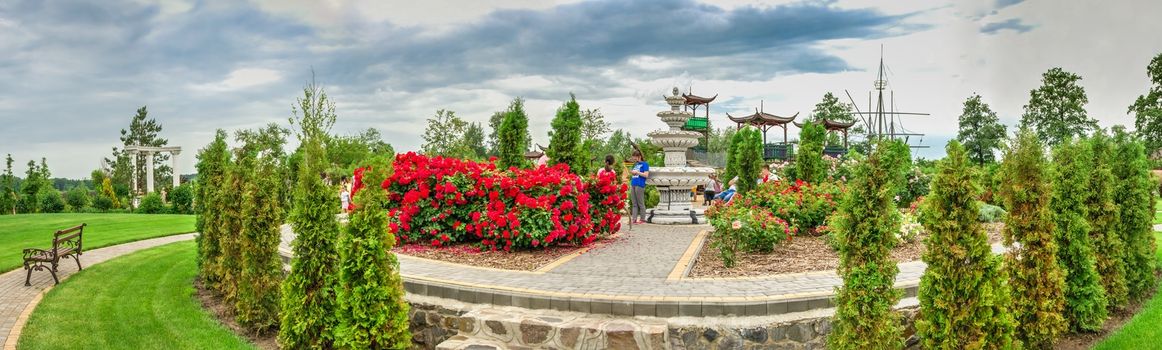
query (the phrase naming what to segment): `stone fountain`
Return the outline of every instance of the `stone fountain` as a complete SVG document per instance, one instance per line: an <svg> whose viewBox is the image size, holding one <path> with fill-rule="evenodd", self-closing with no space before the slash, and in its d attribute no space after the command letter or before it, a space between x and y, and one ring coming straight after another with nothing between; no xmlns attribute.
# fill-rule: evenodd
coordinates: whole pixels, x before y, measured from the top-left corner
<svg viewBox="0 0 1162 350"><path fill-rule="evenodd" d="M686 101L675 86L672 96L665 96L665 100L670 106L670 110L657 113L658 117L669 126L669 130L660 130L648 133L653 144L663 148L665 155L665 167L651 167L647 184L656 186L660 194L660 201L657 207L649 210L648 222L659 224L694 224L705 223L703 210L693 208L691 195L694 187L706 183L710 174L716 171L711 167L692 167L687 164L686 156L688 149L698 144L698 140L703 134L693 131L686 131L681 129L692 116L692 113L680 110Z"/></svg>

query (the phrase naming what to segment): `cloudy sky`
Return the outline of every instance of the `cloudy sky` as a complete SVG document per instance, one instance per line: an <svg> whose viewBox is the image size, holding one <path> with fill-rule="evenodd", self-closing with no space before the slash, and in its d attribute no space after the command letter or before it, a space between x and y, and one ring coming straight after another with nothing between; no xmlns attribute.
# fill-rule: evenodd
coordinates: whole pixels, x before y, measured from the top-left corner
<svg viewBox="0 0 1162 350"><path fill-rule="evenodd" d="M0 4L0 151L13 154L21 174L27 160L47 157L55 176L84 178L118 142L118 133L143 104L164 127L162 136L185 149L180 166L188 174L196 151L210 141L216 127L232 130L285 121L311 71L337 104L339 134L376 127L397 150L418 150L426 118L445 108L468 120L482 122L517 96L526 98L534 140L544 144L552 113L572 91L585 108L600 108L613 125L640 136L664 125L653 115L666 107L660 96L676 85L700 95L721 95L711 108L713 121L725 126L725 113L747 113L762 103L768 113L806 115L824 93L850 91L864 109L882 49L898 110L932 113L932 117L905 119L906 128L926 135L921 156L940 157L945 141L955 136L957 115L966 96L979 92L1008 125L1015 124L1041 73L1056 65L1079 74L1090 99L1087 111L1104 126L1133 123L1125 108L1148 88L1144 66L1162 50L1162 24L1152 14L1162 13L1160 1L941 0L891 1L853 0L823 1L704 0L580 1L508 0L486 1L259 0L255 1L118 0L91 1L4 0Z"/></svg>

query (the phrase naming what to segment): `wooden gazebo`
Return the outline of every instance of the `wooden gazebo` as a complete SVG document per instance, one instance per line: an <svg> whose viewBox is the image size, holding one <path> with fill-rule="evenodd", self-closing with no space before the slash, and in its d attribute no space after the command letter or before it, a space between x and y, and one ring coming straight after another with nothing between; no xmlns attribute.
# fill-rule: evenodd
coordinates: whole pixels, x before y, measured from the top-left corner
<svg viewBox="0 0 1162 350"><path fill-rule="evenodd" d="M715 100L718 95L717 94L711 97L704 97L698 96L691 94L681 94L682 97L685 98L685 102L684 106L691 109L696 117L696 110L700 107L704 107L705 113L705 118L708 118L709 114L709 104Z"/></svg>
<svg viewBox="0 0 1162 350"><path fill-rule="evenodd" d="M847 121L849 122L822 119L824 120L819 121L824 127L827 132L841 132L843 135L843 145L844 149L849 148L848 139L848 129L854 125L856 121ZM801 128L805 126L806 123L800 123L796 122L795 125Z"/></svg>
<svg viewBox="0 0 1162 350"><path fill-rule="evenodd" d="M763 143L767 144L767 131L774 127L781 127L784 131L784 137L783 144L787 143L787 124L793 122L798 113L789 117L784 117L766 113L756 109L755 113L751 115L736 117L727 113L727 117L732 121L736 123L739 129L745 124L755 126L763 131Z"/></svg>

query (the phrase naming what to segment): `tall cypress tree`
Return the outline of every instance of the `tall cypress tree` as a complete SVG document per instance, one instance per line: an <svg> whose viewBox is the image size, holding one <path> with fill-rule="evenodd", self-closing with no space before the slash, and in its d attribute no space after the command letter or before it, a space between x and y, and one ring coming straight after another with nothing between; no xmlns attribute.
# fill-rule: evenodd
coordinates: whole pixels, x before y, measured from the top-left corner
<svg viewBox="0 0 1162 350"><path fill-rule="evenodd" d="M327 153L323 146L329 135L329 128L335 122L334 104L327 100L326 94L313 84L304 88L304 97L299 99L303 116L296 122L300 126L297 134L301 142L302 161L298 166L297 180L293 198L293 205L288 220L297 236L292 245L294 257L291 263L291 271L282 284L281 319L278 338L280 346L285 349L324 349L333 347L337 308L334 290L338 263L337 240L339 229L337 218L339 203L337 196L322 180L320 175L327 167Z"/></svg>
<svg viewBox="0 0 1162 350"><path fill-rule="evenodd" d="M581 129L582 123L579 106L574 96L571 95L571 99L558 109L555 117L551 123L552 129L549 133L550 143L546 152L552 163L563 163L568 165L573 173L585 175L588 160L582 157L582 150Z"/></svg>
<svg viewBox="0 0 1162 350"><path fill-rule="evenodd" d="M1087 219L1088 215L1086 200L1090 191L1087 187L1091 173L1088 149L1082 141L1067 139L1054 148L1053 160L1055 169L1053 197L1050 204L1056 228L1054 235L1061 248L1057 253L1058 260L1066 271L1066 300L1064 313L1073 331L1093 331L1099 329L1108 315L1107 308L1108 300L1101 284L1101 279L1097 272L1093 247L1089 234L1091 227Z"/></svg>
<svg viewBox="0 0 1162 350"><path fill-rule="evenodd" d="M198 245L199 252L198 257L200 269L199 274L207 286L213 286L220 281L221 276L217 274L221 264L221 252L219 244L219 238L222 234L222 216L225 211L229 210L221 199L225 194L226 172L229 167L230 155L226 142L227 133L219 128L216 132L214 141L198 152L196 198L199 228Z"/></svg>
<svg viewBox="0 0 1162 350"><path fill-rule="evenodd" d="M977 219L979 206L976 199L980 191L964 147L954 140L947 145L947 157L938 163L938 169L921 214L921 220L930 235L926 238L923 259L927 267L921 280L919 296L922 312L916 326L923 348L959 349L972 347L984 349L1010 349L1019 347L1020 342L1014 335L1016 322L1009 310L1011 302L1007 276L1002 269L1002 257L993 254L983 227Z"/></svg>
<svg viewBox="0 0 1162 350"><path fill-rule="evenodd" d="M1099 130L1088 140L1086 145L1089 149L1089 158L1088 167L1091 171L1088 185L1084 190L1088 195L1084 205L1087 209L1090 227L1089 236L1095 252L1096 270L1108 300L1108 309L1115 310L1124 308L1128 302L1128 293L1125 276L1124 246L1121 235L1116 231L1118 222L1118 207L1114 201L1114 186L1116 181L1112 172L1113 148L1111 141L1104 131Z"/></svg>
<svg viewBox="0 0 1162 350"><path fill-rule="evenodd" d="M836 294L836 310L832 332L828 338L828 349L898 349L903 347L899 315L892 309L901 297L901 292L894 287L898 266L889 254L897 242L896 234L900 231L900 215L893 198L903 179L902 166L890 155L898 145L891 145L899 141L886 141L878 144L866 160L858 165L838 210L835 222L840 260L838 271L844 282Z"/></svg>
<svg viewBox="0 0 1162 350"><path fill-rule="evenodd" d="M737 146L732 139L732 147L735 153L731 157L730 161L734 162L736 165L733 173L737 178L736 186L738 193L743 194L747 193L757 187L757 181L760 175L762 167L766 166L763 157L763 147L761 134L756 127L748 126L735 133L734 138L738 140Z"/></svg>
<svg viewBox="0 0 1162 350"><path fill-rule="evenodd" d="M529 148L530 140L528 129L528 118L523 108L523 99L517 98L513 100L505 114L498 136L500 145L498 155L499 167L504 168L514 167L521 168L528 167L529 163L524 157Z"/></svg>
<svg viewBox="0 0 1162 350"><path fill-rule="evenodd" d="M280 178L280 159L267 150L256 162L256 168L249 171L253 174L245 187L243 206L243 228L240 236L241 276L235 307L238 323L263 332L278 325L279 299L279 288L283 273L278 250L283 213L279 196L281 187Z"/></svg>
<svg viewBox="0 0 1162 350"><path fill-rule="evenodd" d="M338 316L340 325L337 335L336 345L341 348L370 349L407 348L411 343L408 319L409 306L404 299L404 292L397 259L391 250L396 240L392 233L388 231L388 219L385 203L387 196L379 185L386 179L391 170L391 163L385 159L379 159L363 170L361 182L372 185L364 186L357 194L355 200L356 208L340 242L341 259L337 291L339 304Z"/></svg>
<svg viewBox="0 0 1162 350"><path fill-rule="evenodd" d="M826 175L826 167L823 163L823 155L826 132L820 123L812 122L805 123L800 133L800 146L796 156L796 178L811 183L817 183L823 180Z"/></svg>
<svg viewBox="0 0 1162 350"><path fill-rule="evenodd" d="M1025 346L1031 348L1049 348L1066 328L1068 324L1063 315L1065 295L1064 273L1057 260L1058 247L1054 235L1054 223L1049 208L1052 192L1050 182L1051 176L1041 142L1030 130L1023 128L1006 151L1001 164L1001 174L1000 195L1009 211L1003 233L1007 245L1014 246L1007 254L1005 264L1013 291L1013 311L1018 322L1017 335Z"/></svg>
<svg viewBox="0 0 1162 350"><path fill-rule="evenodd" d="M253 176L252 171L256 163L256 154L246 145L234 149L234 157L235 161L228 169L226 175L225 194L221 201L227 204L222 213L222 231L218 238L219 248L221 252L218 290L222 293L224 301L230 304L236 303L240 284L245 282L242 278L242 238L245 217L241 207L245 200L245 191ZM235 139L242 141L239 133Z"/></svg>
<svg viewBox="0 0 1162 350"><path fill-rule="evenodd" d="M1155 240L1153 232L1153 223L1157 185L1150 173L1150 167L1143 142L1135 139L1122 128L1115 128L1116 157L1113 166L1113 171L1119 185L1115 187L1115 201L1118 205L1119 219L1115 231L1121 235L1125 249L1122 256L1126 267L1126 276L1129 298L1139 299L1156 285L1155 268Z"/></svg>

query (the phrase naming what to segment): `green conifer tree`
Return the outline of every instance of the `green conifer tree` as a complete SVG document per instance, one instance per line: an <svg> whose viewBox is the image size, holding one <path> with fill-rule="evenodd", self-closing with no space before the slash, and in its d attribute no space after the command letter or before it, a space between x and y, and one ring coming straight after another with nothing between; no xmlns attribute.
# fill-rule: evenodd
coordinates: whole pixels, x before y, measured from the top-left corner
<svg viewBox="0 0 1162 350"><path fill-rule="evenodd" d="M1084 205L1087 209L1090 228L1089 235L1095 254L1096 270L1108 301L1108 309L1117 310L1124 308L1128 302L1128 293L1125 275L1124 247L1121 235L1116 231L1118 222L1118 207L1114 201L1114 186L1116 180L1112 172L1113 148L1111 141L1104 131L1098 130L1087 142L1089 156L1087 168L1091 171L1088 185L1081 191L1088 194Z"/></svg>
<svg viewBox="0 0 1162 350"><path fill-rule="evenodd" d="M519 98L513 100L505 114L498 136L499 142L498 167L506 169L510 167L525 168L531 164L524 158L530 144L530 138L528 130L528 118L523 108L523 100Z"/></svg>
<svg viewBox="0 0 1162 350"><path fill-rule="evenodd" d="M546 152L552 163L563 163L568 165L573 173L581 175L586 174L588 159L584 157L582 146L581 131L582 122L579 105L572 94L571 99L558 109L555 117L551 123L552 129L549 133L550 143Z"/></svg>
<svg viewBox="0 0 1162 350"><path fill-rule="evenodd" d="M215 140L198 152L196 168L198 173L198 185L196 189L196 199L199 228L200 233L197 240L198 251L199 275L208 287L218 283L221 277L215 274L219 270L221 253L219 245L219 238L222 234L222 215L227 208L223 207L220 199L224 194L224 189L226 171L229 167L230 155L226 142L226 132L220 129L216 131ZM108 190L107 196L111 195L112 191L111 185ZM116 196L112 195L115 201Z"/></svg>
<svg viewBox="0 0 1162 350"><path fill-rule="evenodd" d="M734 155L730 159L738 165L734 168L734 173L737 177L736 187L739 194L745 194L757 187L757 181L760 176L762 167L766 166L763 157L763 151L762 136L757 128L748 126L735 133L734 138L739 139Z"/></svg>
<svg viewBox="0 0 1162 350"><path fill-rule="evenodd" d="M828 338L828 349L903 349L902 333L898 314L892 309L902 295L894 286L899 267L889 254L897 242L896 234L900 229L900 215L893 198L903 179L902 167L889 154L895 150L897 141L886 141L878 144L868 158L856 167L847 191L839 207L834 225L840 259L838 270L844 284L837 290L835 302L837 306L832 331Z"/></svg>
<svg viewBox="0 0 1162 350"><path fill-rule="evenodd" d="M238 300L235 305L236 317L239 323L252 329L263 332L277 327L278 321L280 283L283 275L281 259L278 254L278 248L280 237L280 228L284 217L279 196L281 187L280 174L280 159L267 152L258 159L250 181L246 184L242 209L244 217L242 234L240 235L241 279L242 283L238 286Z"/></svg>
<svg viewBox="0 0 1162 350"><path fill-rule="evenodd" d="M1088 213L1086 203L1090 173L1089 151L1082 141L1067 139L1054 148L1053 159L1055 171L1053 185L1053 196L1049 206L1053 214L1055 225L1054 235L1060 248L1056 257L1066 272L1066 300L1064 313L1072 331L1093 331L1099 329L1108 315L1107 308L1108 300L1101 285L1101 279L1097 272L1092 242L1089 236L1090 225L1087 219Z"/></svg>
<svg viewBox="0 0 1162 350"><path fill-rule="evenodd" d="M826 132L820 123L808 122L802 128L800 134L800 142L798 151L796 154L796 179L812 183L817 183L823 180L826 176L826 167L823 162L823 155Z"/></svg>
<svg viewBox="0 0 1162 350"><path fill-rule="evenodd" d="M341 252L339 284L337 288L339 307L338 317L340 322L336 343L337 347L353 349L406 349L411 343L408 318L409 306L404 299L404 292L397 259L391 250L395 243L395 237L388 230L388 220L385 206L386 194L380 186L364 186L355 197L356 208L340 242ZM389 175L391 164L385 159L380 159L364 169L362 182L368 184L379 184Z"/></svg>
<svg viewBox="0 0 1162 350"><path fill-rule="evenodd" d="M242 209L245 199L245 192L253 175L252 169L256 166L256 154L247 147L238 147L233 150L235 160L228 169L225 178L225 188L222 203L228 204L222 212L222 230L218 238L219 248L221 252L218 290L222 295L225 302L232 305L238 301L239 284L244 283L242 276L243 263L242 258L242 239L245 216Z"/></svg>
<svg viewBox="0 0 1162 350"><path fill-rule="evenodd" d="M1000 195L1008 211L1003 232L1006 245L1020 244L1007 252L1005 265L1012 289L1013 311L1018 322L1017 335L1026 347L1038 349L1050 348L1069 325L1063 316L1065 297L1064 273L1057 260L1058 247L1054 235L1054 223L1049 208L1052 192L1050 183L1051 175L1040 140L1028 128L1023 128L1005 153L1000 172L1002 181L999 188Z"/></svg>
<svg viewBox="0 0 1162 350"><path fill-rule="evenodd" d="M1125 249L1122 255L1126 269L1126 276L1129 297L1136 300L1142 297L1158 283L1154 273L1156 244L1153 232L1153 223L1157 185L1150 172L1150 167L1143 142L1134 138L1122 128L1115 128L1116 155L1113 164L1113 171L1119 185L1115 187L1115 201L1118 205L1119 219L1115 231L1121 235Z"/></svg>
<svg viewBox="0 0 1162 350"><path fill-rule="evenodd" d="M1002 257L993 254L982 224L977 220L979 205L976 199L980 191L964 147L955 140L947 144L947 157L938 163L937 173L931 184L931 190L921 211L921 220L929 235L926 239L923 259L927 266L920 283L919 297L922 311L915 325L924 349L1008 349L1019 348L1020 342L1015 337L1016 322L1009 310L1011 302L1007 276L1002 269Z"/></svg>

